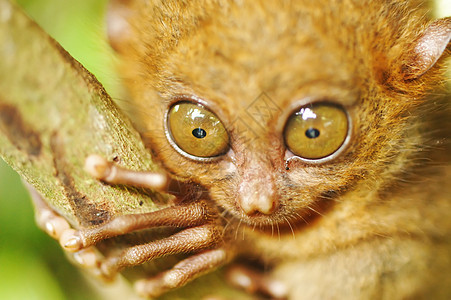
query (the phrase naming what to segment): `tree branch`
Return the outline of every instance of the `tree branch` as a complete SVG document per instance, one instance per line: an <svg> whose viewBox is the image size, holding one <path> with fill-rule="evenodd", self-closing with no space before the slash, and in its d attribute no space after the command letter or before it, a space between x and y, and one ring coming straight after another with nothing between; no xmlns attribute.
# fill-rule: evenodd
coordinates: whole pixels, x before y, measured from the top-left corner
<svg viewBox="0 0 451 300"><path fill-rule="evenodd" d="M145 212L155 210L156 206L150 198L134 190L106 185L90 177L83 169L84 161L87 155L95 153L135 170L157 170L152 162L150 154L145 148L138 134L124 116L116 107L97 79L75 60L58 44L29 19L16 7L8 1L0 0L0 154L5 161L40 192L53 208L70 221L75 227L95 225L107 221L115 215L133 212ZM160 204L166 202L169 196L153 193L151 198Z"/></svg>

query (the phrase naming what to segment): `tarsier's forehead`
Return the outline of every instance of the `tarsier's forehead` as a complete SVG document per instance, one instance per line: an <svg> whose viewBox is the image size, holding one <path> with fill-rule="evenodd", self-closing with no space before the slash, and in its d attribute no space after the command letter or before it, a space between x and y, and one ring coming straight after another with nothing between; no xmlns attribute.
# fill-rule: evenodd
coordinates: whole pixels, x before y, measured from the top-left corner
<svg viewBox="0 0 451 300"><path fill-rule="evenodd" d="M303 1L215 1L201 4L197 1L186 2L176 1L167 1L158 5L147 1L137 1L133 16L129 21L135 33L133 44L123 55L131 57L131 63L140 62L138 72L145 75L146 84L167 96L163 100L172 101L172 95L193 94L214 103L227 102L231 108L249 107L261 93L267 93L281 107L289 107L290 103L303 99L330 100L343 105L350 105L357 100L364 84L377 80L389 73L390 64L398 63L399 50L394 57L392 49L405 49L412 41L417 31L407 30L408 26L417 27L424 13L420 12L418 7L413 10L414 1ZM140 23L144 18L144 25Z"/></svg>
<svg viewBox="0 0 451 300"><path fill-rule="evenodd" d="M254 40L254 47L258 49L262 44L270 48L271 42L277 41L281 43L286 35L291 37L290 43L296 42L315 43L315 40L328 39L345 41L348 35L360 35L364 34L366 38L371 39L372 31L390 31L391 27L402 26L394 30L403 31L402 24L411 20L416 14L420 19L425 13L417 3L426 1L356 1L305 0L299 1L263 1L200 1L163 1L158 5L143 1L138 1L128 22L139 24L135 29L138 35L159 39L157 46L174 47L178 45L178 41L192 37L197 32L208 32L207 38L227 39L230 44L246 44ZM372 26L374 30L368 31Z"/></svg>
<svg viewBox="0 0 451 300"><path fill-rule="evenodd" d="M280 93L280 98L288 98L317 93L323 89L315 87L322 84L330 84L355 86L357 79L366 81L366 76L373 71L374 55L385 56L390 48L398 42L403 31L402 24L390 25L395 15L408 6L407 1L393 1L390 10L386 9L388 1L324 1L324 6L319 9L317 1L233 1L223 5L220 9L204 5L201 10L195 2L179 7L179 16L171 15L164 11L159 13L163 26L148 26L156 32L145 37L158 39L158 43L150 40L146 44L156 44L155 48L146 49L146 56L152 51L160 51L159 46L167 48L153 62L158 61L165 74L154 70L148 72L158 75L161 82L172 84L176 87L184 82L189 86L206 93L206 98L213 98L208 89L214 89L217 94L225 95L230 94L241 103L250 104L261 92ZM185 26L186 19L184 15L191 11L196 12L196 22ZM382 44L376 42L382 35L386 35L386 43ZM375 9L363 9L365 5L371 4ZM173 33L160 31L168 26ZM386 59L378 59L378 64Z"/></svg>

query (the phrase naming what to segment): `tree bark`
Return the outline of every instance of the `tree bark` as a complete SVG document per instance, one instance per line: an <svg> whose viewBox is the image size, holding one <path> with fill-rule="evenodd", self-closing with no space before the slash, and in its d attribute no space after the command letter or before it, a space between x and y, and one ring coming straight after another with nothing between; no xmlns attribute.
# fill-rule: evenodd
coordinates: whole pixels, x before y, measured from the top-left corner
<svg viewBox="0 0 451 300"><path fill-rule="evenodd" d="M158 193L140 193L130 188L109 186L90 177L83 169L85 157L94 153L132 169L139 170L153 170L157 169L139 136L125 116L119 111L96 78L74 59L58 44L22 13L16 6L5 0L0 0L0 156L40 193L54 209L71 222L74 227L95 225L104 222L119 214L145 212L157 209L154 201L158 203L160 209L169 197Z"/></svg>

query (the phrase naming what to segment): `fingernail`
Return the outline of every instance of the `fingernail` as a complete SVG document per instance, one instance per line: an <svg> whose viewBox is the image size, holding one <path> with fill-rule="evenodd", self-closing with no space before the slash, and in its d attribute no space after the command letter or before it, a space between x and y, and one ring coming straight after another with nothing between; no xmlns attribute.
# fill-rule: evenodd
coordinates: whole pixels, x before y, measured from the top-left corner
<svg viewBox="0 0 451 300"><path fill-rule="evenodd" d="M45 222L45 230L47 233L49 235L54 238L58 237L56 235L56 233L55 228L51 221L47 221L49 222Z"/></svg>
<svg viewBox="0 0 451 300"><path fill-rule="evenodd" d="M74 238L70 238L64 245L65 248L68 248L73 249L78 248L80 242L80 238L76 237L72 237Z"/></svg>
<svg viewBox="0 0 451 300"><path fill-rule="evenodd" d="M68 229L63 232L60 239L60 243L63 248L68 251L73 252L80 250L82 247L82 242L80 237L76 231L72 229Z"/></svg>

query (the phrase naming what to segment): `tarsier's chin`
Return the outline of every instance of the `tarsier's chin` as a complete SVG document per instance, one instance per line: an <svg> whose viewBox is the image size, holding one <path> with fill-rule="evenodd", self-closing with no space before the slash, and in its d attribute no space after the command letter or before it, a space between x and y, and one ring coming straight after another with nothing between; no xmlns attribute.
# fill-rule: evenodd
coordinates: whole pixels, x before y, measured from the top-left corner
<svg viewBox="0 0 451 300"><path fill-rule="evenodd" d="M131 102L126 108L154 156L174 180L203 188L207 193L202 197L225 217L229 230L243 232L243 241L234 241L243 253L250 253L265 263L275 264L292 259L306 260L321 255L335 255L339 249L351 249L359 243L383 244L381 237L415 236L449 238L451 223L440 213L451 208L449 197L440 193L439 185L450 177L445 168L433 168L433 164L449 164L449 104L430 96L444 82L443 65L451 35L451 17L431 22L419 1L171 1L117 0L111 2L108 19L110 41L121 60L121 69ZM434 182L424 189L412 183L425 178ZM346 257L352 266L366 250ZM340 281L332 279L331 286ZM303 274L300 267L296 274Z"/></svg>

